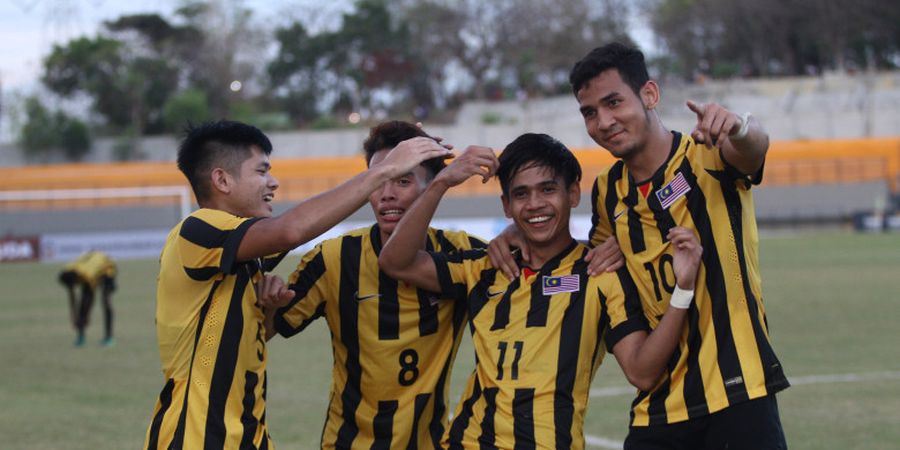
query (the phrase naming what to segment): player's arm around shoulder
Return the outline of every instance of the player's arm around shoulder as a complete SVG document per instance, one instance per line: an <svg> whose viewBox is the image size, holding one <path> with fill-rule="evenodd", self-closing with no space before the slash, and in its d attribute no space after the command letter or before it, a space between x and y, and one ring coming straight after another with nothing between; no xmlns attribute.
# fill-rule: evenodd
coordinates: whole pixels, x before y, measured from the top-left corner
<svg viewBox="0 0 900 450"><path fill-rule="evenodd" d="M722 158L742 174L748 176L755 174L762 168L769 145L769 136L758 119L751 114L747 113L740 115L729 110L716 103L698 104L688 100L687 107L697 115L697 124L691 134L695 141L717 147L721 150Z"/></svg>
<svg viewBox="0 0 900 450"><path fill-rule="evenodd" d="M657 384L683 333L685 319L693 299L697 273L701 260L702 248L693 230L681 227L676 227L671 229L667 237L673 247L674 259L673 266L676 278L676 288L670 299L669 306L656 328L649 332L645 329L635 328L613 343L611 349L629 382L642 391L649 391Z"/></svg>

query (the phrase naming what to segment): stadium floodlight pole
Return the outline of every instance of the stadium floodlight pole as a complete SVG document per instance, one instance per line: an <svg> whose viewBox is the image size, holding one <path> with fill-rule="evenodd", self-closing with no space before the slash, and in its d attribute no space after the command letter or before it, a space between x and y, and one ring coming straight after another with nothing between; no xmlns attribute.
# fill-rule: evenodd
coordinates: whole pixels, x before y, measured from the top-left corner
<svg viewBox="0 0 900 450"><path fill-rule="evenodd" d="M37 190L0 191L0 201L30 201L53 200L94 199L123 198L158 197L178 197L181 218L187 217L191 211L191 194L187 186L154 186L149 187L103 188L81 189Z"/></svg>

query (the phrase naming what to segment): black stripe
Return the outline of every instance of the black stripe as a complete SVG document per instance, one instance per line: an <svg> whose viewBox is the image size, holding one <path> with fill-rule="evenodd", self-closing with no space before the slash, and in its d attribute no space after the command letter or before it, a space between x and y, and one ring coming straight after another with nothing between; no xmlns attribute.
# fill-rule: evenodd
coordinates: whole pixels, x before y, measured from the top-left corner
<svg viewBox="0 0 900 450"><path fill-rule="evenodd" d="M288 287L295 292L294 298L286 305L278 310L274 317L274 325L277 332L285 337L290 337L301 331L314 320L324 314L324 302L316 309L316 314L296 327L290 325L284 317L296 304L304 299L326 271L326 267L321 247L318 247L318 253L299 271L296 281Z"/></svg>
<svg viewBox="0 0 900 450"><path fill-rule="evenodd" d="M211 249L223 247L228 237L229 231L220 229L194 216L189 216L183 221L179 232L179 236L194 244L204 248Z"/></svg>
<svg viewBox="0 0 900 450"><path fill-rule="evenodd" d="M489 290L496 281L497 269L488 269L481 272L479 280L470 292L467 301L467 309L470 322L477 316L489 300L488 295ZM507 284L507 293L513 288L512 284Z"/></svg>
<svg viewBox="0 0 900 450"><path fill-rule="evenodd" d="M667 413L665 401L669 394L670 388L671 378L667 376L663 382L655 389L650 392L648 408L649 425L653 426L658 425L663 425L667 423ZM674 353L679 353L677 349ZM671 375L671 366L669 372Z"/></svg>
<svg viewBox="0 0 900 450"><path fill-rule="evenodd" d="M699 360L699 356L702 339L699 329L699 313L694 302L692 303L688 311L688 325L686 370L684 378L684 383L683 396L685 400L685 405L696 405L692 408L688 406L687 411L690 418L700 417L709 414L709 409L705 399L705 393Z"/></svg>
<svg viewBox="0 0 900 450"><path fill-rule="evenodd" d="M569 304L565 310L559 330L560 331L556 380L556 384L554 392L554 421L556 448L561 449L571 448L573 437L571 433L574 413L574 402L573 395L578 366L582 331L585 311L585 296L588 277L586 271L587 262L580 258L573 266L572 272L580 275L580 290L576 293L571 293L569 297Z"/></svg>
<svg viewBox="0 0 900 450"><path fill-rule="evenodd" d="M220 273L219 267L215 266L204 267L200 268L193 268L182 266L187 276L196 281L207 281Z"/></svg>
<svg viewBox="0 0 900 450"><path fill-rule="evenodd" d="M622 199L627 208L627 220L631 250L634 253L640 253L646 250L646 245L643 233L643 228L640 216L636 209L638 201L638 190L634 183L628 182L628 194Z"/></svg>
<svg viewBox="0 0 900 450"><path fill-rule="evenodd" d="M378 401L378 411L373 420L373 427L374 441L371 447L372 450L386 450L391 448L391 440L393 433L393 423L394 415L398 408L398 400L390 400L388 401Z"/></svg>
<svg viewBox="0 0 900 450"><path fill-rule="evenodd" d="M438 251L445 253L454 253L459 250L451 241L447 239L443 230L438 229L434 231L437 243L437 247ZM432 244L429 238L426 243L426 247Z"/></svg>
<svg viewBox="0 0 900 450"><path fill-rule="evenodd" d="M395 340L399 339L399 314L400 308L398 296L398 282L379 270L378 273L379 290L378 307L378 335L380 340Z"/></svg>
<svg viewBox="0 0 900 450"><path fill-rule="evenodd" d="M650 332L650 326L645 316L638 288L627 267L622 267L616 271L617 278L623 292L624 300L625 313L627 320L609 331L606 341L607 347L611 352L616 343L626 336L636 331L645 331Z"/></svg>
<svg viewBox="0 0 900 450"><path fill-rule="evenodd" d="M159 433L162 421L171 404L172 398L172 392L174 388L174 380L170 378L165 385L159 396L159 401L160 405L159 409L155 415L150 428L147 450L156 450L158 446Z"/></svg>
<svg viewBox="0 0 900 450"><path fill-rule="evenodd" d="M249 228L262 218L250 218L241 223L239 226L230 232L223 246L223 251L220 264L221 269L224 273L235 274L238 268L237 253L244 236Z"/></svg>
<svg viewBox="0 0 900 450"><path fill-rule="evenodd" d="M226 404L232 384L243 332L244 322L242 307L245 291L250 279L244 271L238 271L225 319L211 380L205 430L204 450L223 449L226 434L225 413Z"/></svg>
<svg viewBox="0 0 900 450"><path fill-rule="evenodd" d="M607 183L607 190L605 198L605 203L607 215L607 218L610 224L612 236L617 236L616 226L617 226L615 214L617 213L615 209L619 202L617 187L618 182L621 180L624 172L624 162L618 160L609 171Z"/></svg>
<svg viewBox="0 0 900 450"><path fill-rule="evenodd" d="M485 450L489 450L496 449L495 439L496 435L494 426L496 411L496 398L500 388L485 388L483 391L485 407L483 418L480 426L481 430L481 434L478 439L480 445L480 449Z"/></svg>
<svg viewBox="0 0 900 450"><path fill-rule="evenodd" d="M779 390L787 387L787 382L781 365L771 346L766 333L766 325L759 321L760 305L750 286L750 278L748 273L743 234L743 207L739 193L735 184L724 179L720 179L730 222L734 243L736 249L744 293L758 351L767 387L781 387Z"/></svg>
<svg viewBox="0 0 900 450"><path fill-rule="evenodd" d="M261 258L262 264L260 269L264 272L270 272L274 270L277 266L284 258L289 252L285 251L274 256L265 257Z"/></svg>
<svg viewBox="0 0 900 450"><path fill-rule="evenodd" d="M702 262L706 270L705 284L710 298L717 350L718 365L723 380L728 380L743 376L732 332L728 308L725 276L721 265L705 196L690 165L689 159L685 158L679 168L692 189L687 193L687 206L700 237L700 242L703 248ZM742 383L724 387L731 403L747 400L747 394ZM686 405L690 408L699 405Z"/></svg>
<svg viewBox="0 0 900 450"><path fill-rule="evenodd" d="M513 404L513 423L515 444L514 445L514 450L530 450L535 449L536 445L534 433L533 403L535 390L534 388L519 388L515 390Z"/></svg>
<svg viewBox="0 0 900 450"><path fill-rule="evenodd" d="M507 289L495 306L494 321L490 329L492 331L504 329L509 322L509 318L511 306L511 298L514 292L519 289L521 280L523 279L524 275L522 275L514 280L508 285ZM489 294L489 287L485 294ZM490 301L489 297L485 300ZM475 314L472 315L474 318Z"/></svg>
<svg viewBox="0 0 900 450"><path fill-rule="evenodd" d="M421 417L424 412L431 395L430 393L417 394L414 401L414 413L412 427L409 440L406 449L409 450L414 450L418 448L418 430ZM433 441L435 448L439 448L439 436L438 440L435 444Z"/></svg>
<svg viewBox="0 0 900 450"><path fill-rule="evenodd" d="M482 240L476 237L470 236L468 236L469 245L471 249L487 248L488 244Z"/></svg>
<svg viewBox="0 0 900 450"><path fill-rule="evenodd" d="M341 267L339 295L340 324L341 340L347 351L345 366L347 373L347 381L341 392L342 410L343 420L337 436L336 447L341 448L350 448L359 431L356 423L355 414L361 400L361 368L359 358L360 353L358 333L358 303L355 298L355 292L358 286L359 268L361 253L361 236L346 236L342 238L341 253Z"/></svg>
<svg viewBox="0 0 900 450"><path fill-rule="evenodd" d="M255 405L255 389L258 382L258 375L251 371L245 371L245 378L243 403L243 411L241 417L241 422L243 426L243 433L239 449L255 449L253 442L259 423L253 413L253 409Z"/></svg>
<svg viewBox="0 0 900 450"><path fill-rule="evenodd" d="M221 280L217 280L213 284L208 295L206 300L200 310L191 357L190 368L188 375L188 382L185 388L183 404L176 429L169 447L171 449L181 449L183 446L186 423L186 418L190 388L190 380L192 380L193 366L196 353L197 347L213 297L215 294L219 285L221 284Z"/></svg>
<svg viewBox="0 0 900 450"><path fill-rule="evenodd" d="M594 181L591 192L591 198L592 214L591 218L592 222L592 227L588 237L589 243L593 244L594 240L600 238L596 235L599 233L600 214L599 201L599 189L600 177L598 176Z"/></svg>
<svg viewBox="0 0 900 450"><path fill-rule="evenodd" d="M463 405L459 415L455 417L452 423L448 434L449 446L450 449L463 449L461 444L464 436L465 431L473 414L473 406L478 400L481 394L481 386L474 371L470 377L475 377L475 382L473 387L473 391L468 398L463 401Z"/></svg>

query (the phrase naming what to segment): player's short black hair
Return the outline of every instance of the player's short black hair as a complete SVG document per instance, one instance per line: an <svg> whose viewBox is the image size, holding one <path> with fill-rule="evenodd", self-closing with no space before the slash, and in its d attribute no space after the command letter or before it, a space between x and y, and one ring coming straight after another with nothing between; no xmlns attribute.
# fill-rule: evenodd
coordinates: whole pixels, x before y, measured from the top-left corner
<svg viewBox="0 0 900 450"><path fill-rule="evenodd" d="M251 156L251 148L254 146L268 156L272 151L271 142L263 132L254 126L235 121L219 120L196 125L189 123L184 130L184 137L178 148L177 164L179 169L187 178L198 200L205 200L210 192L209 174L215 167L220 167L235 175L243 162Z"/></svg>
<svg viewBox="0 0 900 450"><path fill-rule="evenodd" d="M569 81L575 95L592 79L604 71L611 69L616 69L623 81L631 87L635 94L639 94L640 89L649 79L648 73L643 53L639 49L627 46L617 42L613 42L592 50L574 65L569 76Z"/></svg>
<svg viewBox="0 0 900 450"><path fill-rule="evenodd" d="M416 125L408 122L407 121L388 121L371 128L368 136L363 145L367 166L369 165L374 154L379 151L393 148L403 141L417 137L431 137ZM427 169L432 178L446 166L444 158L440 157L427 160L420 164Z"/></svg>
<svg viewBox="0 0 900 450"><path fill-rule="evenodd" d="M582 172L580 164L571 151L564 145L554 138L546 134L526 133L517 138L505 147L499 158L499 168L497 172L497 176L500 182L502 191L505 196L509 196L509 188L513 177L521 170L533 167L545 167L550 170L554 177L560 176L564 181L566 189L581 180Z"/></svg>

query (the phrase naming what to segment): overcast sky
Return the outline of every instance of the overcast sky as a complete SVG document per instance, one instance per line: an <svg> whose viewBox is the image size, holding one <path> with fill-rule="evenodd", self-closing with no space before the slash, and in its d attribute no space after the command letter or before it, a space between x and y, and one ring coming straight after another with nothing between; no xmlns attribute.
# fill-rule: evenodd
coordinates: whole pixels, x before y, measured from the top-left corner
<svg viewBox="0 0 900 450"><path fill-rule="evenodd" d="M102 21L116 18L126 14L154 12L168 18L181 2L177 0L0 0L0 80L4 92L27 90L38 83L43 60L51 51L53 44L61 44L79 36L94 36ZM253 10L257 19L279 24L287 17L313 9L320 13L328 11L342 11L351 3L346 0L245 0L243 4Z"/></svg>

